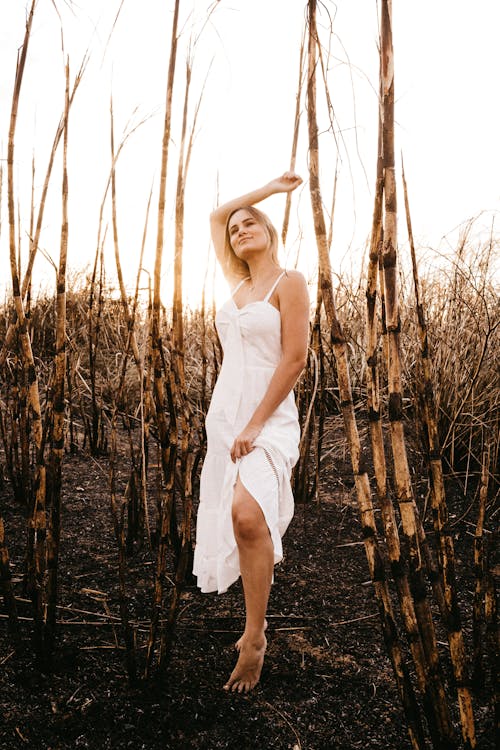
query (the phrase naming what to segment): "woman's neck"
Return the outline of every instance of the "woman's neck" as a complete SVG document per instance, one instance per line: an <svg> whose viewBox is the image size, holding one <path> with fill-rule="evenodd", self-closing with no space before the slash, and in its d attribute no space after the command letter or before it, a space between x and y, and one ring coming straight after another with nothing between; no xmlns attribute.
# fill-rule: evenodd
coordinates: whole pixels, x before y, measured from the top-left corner
<svg viewBox="0 0 500 750"><path fill-rule="evenodd" d="M248 262L250 279L249 283L253 289L266 283L274 277L281 268L275 263L266 259L262 261L256 259L249 263Z"/></svg>

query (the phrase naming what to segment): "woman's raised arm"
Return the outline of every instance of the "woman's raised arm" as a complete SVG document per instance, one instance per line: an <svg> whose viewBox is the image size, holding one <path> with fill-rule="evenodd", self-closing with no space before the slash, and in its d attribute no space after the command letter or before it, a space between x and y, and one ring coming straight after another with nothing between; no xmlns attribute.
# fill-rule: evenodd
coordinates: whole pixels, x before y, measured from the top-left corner
<svg viewBox="0 0 500 750"><path fill-rule="evenodd" d="M231 200L218 207L211 213L210 218L211 234L217 258L224 268L224 261L225 231L228 218L234 211L241 207L253 205L262 201L274 194L282 192L289 192L295 189L302 183L302 179L293 172L286 172L281 176L273 180L261 187L241 196Z"/></svg>

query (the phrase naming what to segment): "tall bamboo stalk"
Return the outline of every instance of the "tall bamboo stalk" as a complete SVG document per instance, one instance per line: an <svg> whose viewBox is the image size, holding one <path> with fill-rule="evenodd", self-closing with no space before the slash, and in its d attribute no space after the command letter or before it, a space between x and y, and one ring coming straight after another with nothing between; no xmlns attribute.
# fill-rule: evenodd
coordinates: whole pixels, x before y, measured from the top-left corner
<svg viewBox="0 0 500 750"><path fill-rule="evenodd" d="M68 174L67 163L68 141L68 124L70 100L69 59L66 64L65 106L63 152L62 197L62 217L60 243L60 255L57 279L56 318L56 333L55 374L52 395L52 426L51 447L49 459L49 474L47 502L50 514L47 539L47 604L46 627L44 649L46 658L50 658L54 644L56 620L57 590L61 519L62 462L64 453L65 425L65 387L66 365L66 275L68 240Z"/></svg>
<svg viewBox="0 0 500 750"><path fill-rule="evenodd" d="M435 696L433 706L437 723L438 736L434 743L443 748L457 747L442 678L436 639L429 603L427 597L418 536L418 527L405 443L403 421L400 345L400 322L397 283L397 206L394 149L394 60L392 36L392 0L381 0L381 58L384 180L384 236L382 252L388 346L389 419L396 491L402 526L403 535L409 551L410 563L410 580L417 618L429 674Z"/></svg>
<svg viewBox="0 0 500 750"><path fill-rule="evenodd" d="M158 203L158 216L154 276L151 333L153 380L153 389L163 471L173 489L177 438L175 407L172 400L170 404L170 436L166 416L167 403L163 378L162 353L162 342L160 324L160 314L161 300L160 295L161 273L164 239L164 227L168 157L171 128L173 88L177 53L177 29L179 10L179 0L175 0L173 17L167 83L165 113L162 145L161 168ZM166 566L167 539L169 530L167 515L168 491L172 488L167 487L162 494L159 523L160 533L155 579L155 585L150 630L147 649L146 672L147 677L151 663L163 597L163 582Z"/></svg>
<svg viewBox="0 0 500 750"><path fill-rule="evenodd" d="M326 402L324 390L320 387L325 381L325 355L322 328L322 300L320 287L318 284L317 291L316 309L311 330L311 339L310 344L315 355L318 381L314 393L314 398L316 411L314 429L315 458L314 477L311 490L311 497L314 497L315 501L319 503L320 497L319 493L320 487L320 473L322 457L322 450L326 413ZM328 243L328 247L330 247L331 241L331 233L332 223L330 223Z"/></svg>
<svg viewBox="0 0 500 750"><path fill-rule="evenodd" d="M130 620L129 610L130 606L126 585L127 563L127 553L132 551L133 541L138 539L138 535L141 517L146 519L149 540L149 526L146 497L147 460L146 453L147 440L144 433L146 422L144 418L144 362L139 357L139 369L141 393L141 433L139 451L139 461L133 442L129 415L123 414L128 436L131 464L129 479L124 493L118 498L116 471L117 445L117 419L124 400L124 395L128 362L132 351L139 294L139 286L148 224L151 195L150 191L147 207L133 302L131 312L128 308L128 300L125 300L127 311L127 339L121 365L121 369L117 391L113 401L110 435L110 499L114 530L118 553L118 570L120 618L125 647L127 671L130 683L134 684L137 677L136 634ZM125 538L125 508L127 512L127 538ZM115 162L112 144L113 165ZM116 261L119 265L119 255Z"/></svg>
<svg viewBox="0 0 500 750"><path fill-rule="evenodd" d="M425 748L425 742L419 716L419 712L408 671L404 663L381 553L378 545L374 512L372 503L366 462L361 453L361 447L355 417L348 366L346 341L337 314L334 300L326 226L323 213L319 177L319 152L316 110L316 75L317 55L316 0L309 0L308 7L309 30L307 104L309 144L309 181L314 224L319 260L319 283L325 311L330 328L332 342L336 363L343 418L350 451L366 556L381 617L383 634L407 720L409 736L413 748Z"/></svg>
<svg viewBox="0 0 500 750"><path fill-rule="evenodd" d="M315 464L316 471L312 484L317 499L319 498L317 476L321 454L322 435L318 428L323 426L322 414L319 419L319 425L316 416L317 397L321 395L318 389L320 361L322 362L320 319L321 301L314 322L309 331L309 354L306 368L298 389L297 402L300 420L303 426L302 435L299 447L299 457L293 471L293 492L297 502L306 502L310 492L310 475L311 471L310 456L313 440L316 447ZM290 172L295 170L299 134L302 99L302 91L305 77L307 24L305 24L300 47L298 79L295 106L294 123L290 163ZM281 235L283 246L286 244L292 201L292 193L288 192L286 196L284 216ZM320 398L320 412L322 402Z"/></svg>
<svg viewBox="0 0 500 750"><path fill-rule="evenodd" d="M113 103L111 98L110 107L110 130L111 164L110 181L111 185L113 241L117 274L119 285L122 304L133 354L140 378L143 376L140 367L140 355L133 323L130 312L121 264L120 256L118 232L116 187L116 166L117 160L126 139L122 141L116 154L115 153L114 119L113 114Z"/></svg>
<svg viewBox="0 0 500 750"><path fill-rule="evenodd" d="M88 320L88 348L91 402L91 412L90 419L83 418L88 427L89 445L92 455L98 455L106 451L102 421L102 407L99 403L97 381L97 362L101 329L103 301L104 266L103 246L107 235L105 230L102 241L98 240L90 283L89 303L87 316ZM97 308L94 314L94 304ZM82 409L82 418L85 413Z"/></svg>
<svg viewBox="0 0 500 750"><path fill-rule="evenodd" d="M36 448L36 470L34 486L35 497L31 499L28 517L28 535L27 554L29 587L33 603L35 624L34 633L36 651L41 657L43 649L43 583L45 571L46 535L46 510L45 506L46 488L46 472L43 453L43 436L39 390L36 370L21 292L17 255L18 243L16 232L14 175L14 151L15 133L21 88L36 3L37 0L33 0L27 20L25 35L17 65L13 94L9 128L7 165L8 169L8 202L10 262L14 302L18 323L18 331L23 361L28 380L28 400L31 418L31 426Z"/></svg>
<svg viewBox="0 0 500 750"><path fill-rule="evenodd" d="M500 689L499 685L500 665L500 633L498 625L498 592L492 568L493 560L489 558L498 550L499 532L498 527L491 532L490 538L485 540L484 559L484 609L486 654L486 658L491 667L491 678L492 694L491 699L493 711L496 739L500 739Z"/></svg>
<svg viewBox="0 0 500 750"><path fill-rule="evenodd" d="M367 405L369 428L377 489L379 499L387 497L387 478L382 427L379 360L379 337L377 317L378 278L379 258L381 254L383 238L383 162L381 105L380 101L379 108L378 146L375 193L371 237L370 241L366 296L366 366ZM385 520L385 527L395 526L394 514L390 512Z"/></svg>
<svg viewBox="0 0 500 750"><path fill-rule="evenodd" d="M14 87L9 128L7 165L8 169L8 204L10 261L14 301L16 312L19 322L19 333L21 341L23 356L29 369L29 392L33 423L33 431L37 447L41 445L42 435L40 403L31 343L28 335L20 286L17 257L14 175L14 147L17 118L21 88L29 43L36 1L33 0L30 11L27 18L25 35L17 65Z"/></svg>
<svg viewBox="0 0 500 750"><path fill-rule="evenodd" d="M141 441L141 501L149 547L151 548L151 534L147 496L147 474L149 447L150 424L154 413L154 403L151 391L151 376L148 359L146 352L149 351L149 326L151 319L150 309L151 305L151 291L150 278L148 274L148 302L147 327L144 338L143 351L141 358L141 369L143 376L141 380L140 395ZM138 301L140 277L143 270L143 259L146 241L152 195L151 188L148 199L142 239L140 261L137 273L134 309L134 316Z"/></svg>
<svg viewBox="0 0 500 750"><path fill-rule="evenodd" d="M125 647L126 661L128 677L131 684L135 683L137 677L135 639L135 634L130 622L129 609L129 600L127 595L126 582L127 565L126 556L125 523L125 509L130 501L129 494L135 471L134 465L124 495L119 500L116 479L117 436L117 422L119 406L122 404L127 364L131 348L131 340L129 336L123 357L120 378L117 393L114 399L111 419L110 436L109 474L110 486L110 501L114 532L118 551L118 563L119 603L120 619ZM134 464L134 452L131 446L132 463Z"/></svg>
<svg viewBox="0 0 500 750"><path fill-rule="evenodd" d="M290 171L295 171L296 157L297 153L300 124L300 116L302 93L302 89L304 77L305 55L305 39L306 29L304 29L304 34L301 42L299 60L299 72L296 97L296 102L294 120L294 125L292 143L290 165ZM292 198L291 192L287 192L286 197L285 209L281 235L283 246L285 246L287 237Z"/></svg>
<svg viewBox="0 0 500 750"><path fill-rule="evenodd" d="M179 603L187 572L192 565L191 527L192 523L192 489L193 469L195 462L195 436L199 430L198 421L192 411L187 397L184 354L183 293L183 265L182 261L184 237L185 186L192 153L193 141L203 90L197 103L186 150L187 119L191 76L191 62L188 58L186 65L186 81L177 178L175 216L174 292L173 297L173 347L170 367L170 371L173 376L172 387L179 414L180 440L179 448L181 488L181 500L183 512L180 533L180 543L175 566L175 585L172 594L167 622L162 632L160 655L160 666L164 667L168 661L172 644Z"/></svg>
<svg viewBox="0 0 500 750"><path fill-rule="evenodd" d="M136 495L138 506L136 510L137 519L136 528L132 530L129 524L126 533L141 545L145 525L149 547L151 544L151 537L148 506L147 501L147 475L150 421L152 416L152 409L150 387L150 381L147 376L146 369L145 357L141 355L139 364L140 380L140 400L139 407L141 424L139 454L139 464L135 470L137 484L135 496ZM131 313L131 322L129 326L126 350L128 353L132 344L132 336L135 332L135 324L139 301L140 278L143 271L143 260L146 242L152 193L151 189L148 199L146 211L138 267L136 277L135 291ZM129 501L129 511L135 500L133 494ZM131 444L131 455L135 468L134 451ZM148 337L146 336L146 348Z"/></svg>
<svg viewBox="0 0 500 750"><path fill-rule="evenodd" d="M47 195L57 150L64 131L65 116L63 113L58 124L54 138L44 180L36 222L32 231L33 220L30 216L30 246L27 267L23 277L21 289L21 296L23 301L30 288L33 267L37 252L42 228ZM4 365L9 349L12 344L16 322L16 317L14 313L14 319L10 321L0 353L0 366ZM85 57L75 78L69 101L68 112L70 108L84 73L89 58ZM32 217L34 213L34 204L32 198Z"/></svg>
<svg viewBox="0 0 500 750"><path fill-rule="evenodd" d="M157 572L163 564L166 535L170 536L174 551L175 582L171 595L168 616L162 631L158 665L163 670L168 663L181 593L192 558L191 532L192 518L192 482L196 463L194 447L196 436L200 431L198 421L192 411L187 397L184 356L184 339L182 275L183 263L185 188L192 151L195 132L204 86L196 107L189 139L186 148L187 121L191 74L191 61L188 57L186 65L185 91L177 176L175 212L174 283L172 315L172 344L169 366L164 360L163 346L158 349L163 361L163 369L167 376L166 387L170 410L169 451L169 464L162 460L162 464L165 487L164 500L160 507L160 543ZM175 488L174 480L177 459L180 465L180 499L182 506L182 519L179 530L174 492ZM154 632L152 626L148 646L148 659L146 673L149 666L154 640ZM157 576L155 598L161 594Z"/></svg>
<svg viewBox="0 0 500 750"><path fill-rule="evenodd" d="M391 570L395 583L404 627L410 647L415 668L418 686L423 697L431 731L435 736L436 732L433 710L433 695L425 664L425 658L405 563L402 554L397 521L392 499L389 495L382 423L378 348L379 340L376 312L377 306L377 283L379 275L379 257L382 251L383 233L383 199L384 195L383 168L383 126L380 106L379 109L378 147L375 194L367 279L366 300L367 304L366 319L367 323L366 350L367 411L376 485L377 497L379 503Z"/></svg>
<svg viewBox="0 0 500 750"><path fill-rule="evenodd" d="M484 526L488 488L489 452L489 445L483 452L481 477L479 497L479 506L474 539L474 562L475 584L473 607L473 651L472 655L473 661L473 683L477 688L482 684L484 675L482 665L482 630L484 618Z"/></svg>
<svg viewBox="0 0 500 750"><path fill-rule="evenodd" d="M455 572L455 558L453 540L450 528L441 457L436 404L432 377L431 356L424 310L421 300L417 263L412 228L407 186L403 166L402 169L405 209L412 263L417 320L419 334L422 377L421 385L423 404L423 419L427 438L431 501L435 534L438 540L439 565L444 595L445 615L445 622L455 682L457 690L463 741L465 748L474 748L476 744L472 699L468 684L466 656L457 591Z"/></svg>
<svg viewBox="0 0 500 750"><path fill-rule="evenodd" d="M5 608L8 615L8 630L17 649L20 643L19 632L19 623L17 613L16 601L11 581L11 574L9 556L8 550L5 539L5 529L3 519L0 515L0 591L3 597Z"/></svg>

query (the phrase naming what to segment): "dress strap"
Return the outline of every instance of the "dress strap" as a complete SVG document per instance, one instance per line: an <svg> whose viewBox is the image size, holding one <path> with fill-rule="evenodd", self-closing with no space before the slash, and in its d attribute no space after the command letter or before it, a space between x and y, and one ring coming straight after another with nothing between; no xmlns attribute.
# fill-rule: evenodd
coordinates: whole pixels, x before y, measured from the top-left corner
<svg viewBox="0 0 500 750"><path fill-rule="evenodd" d="M286 273L286 271L283 271L278 277L274 283L264 299L265 302L268 302L270 298L275 290L278 284L282 278Z"/></svg>
<svg viewBox="0 0 500 750"><path fill-rule="evenodd" d="M233 297L243 284L243 283L251 277L247 276L242 279L231 292L231 297Z"/></svg>

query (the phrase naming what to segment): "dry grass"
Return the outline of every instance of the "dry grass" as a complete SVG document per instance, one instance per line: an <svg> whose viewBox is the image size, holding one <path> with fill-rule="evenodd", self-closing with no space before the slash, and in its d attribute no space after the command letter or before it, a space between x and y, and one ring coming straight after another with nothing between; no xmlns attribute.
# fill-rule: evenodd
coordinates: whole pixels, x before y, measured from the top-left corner
<svg viewBox="0 0 500 750"><path fill-rule="evenodd" d="M492 262L494 256L490 244L475 247L464 242L441 270L430 273L421 279L423 299L432 350L434 383L439 413L439 432L447 469L467 475L479 475L483 448L488 443L494 461L499 451L500 352L499 343L500 302ZM96 383L102 410L109 410L119 381L127 336L127 321L114 289L104 289L96 363ZM90 367L88 347L89 281L81 278L79 283L71 283L68 295L68 353L72 378L72 402L75 420L82 417L81 409L88 409L90 389ZM365 284L340 278L335 280L338 315L348 342L351 382L357 410L363 410L365 402ZM40 371L40 393L46 393L55 346L55 298L42 294L32 301L29 314L31 339L35 358ZM410 282L402 278L400 294L404 375L404 401L407 419L415 418L416 383L419 376L418 341ZM204 321L199 310L185 310L185 342L186 390L192 408L203 418L201 341ZM325 373L319 389L330 413L336 413L338 406L335 365L327 327L324 323ZM207 381L205 386L208 399L221 360L210 305L206 315ZM127 365L123 409L135 419L140 403L140 385L135 364L131 358ZM147 307L139 306L136 324L137 338L142 355L147 345ZM20 365L14 355L9 354L4 373L4 383L7 388L20 377L15 371ZM5 335L10 311L3 305L0 311L0 338ZM165 310L162 317L164 343L169 341L171 317ZM4 410L8 399L6 391L3 395Z"/></svg>

